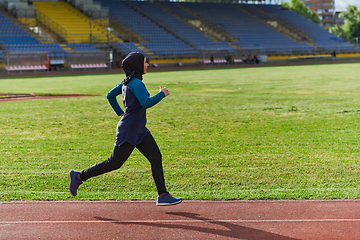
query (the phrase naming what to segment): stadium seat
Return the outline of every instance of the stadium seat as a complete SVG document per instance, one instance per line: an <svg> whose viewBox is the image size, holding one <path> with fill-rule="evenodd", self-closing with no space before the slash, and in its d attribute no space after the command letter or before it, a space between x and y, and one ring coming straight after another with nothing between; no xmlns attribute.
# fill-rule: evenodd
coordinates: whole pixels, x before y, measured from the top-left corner
<svg viewBox="0 0 360 240"><path fill-rule="evenodd" d="M4 31L0 34L0 43L3 47L5 51L10 52L20 53L39 52L49 52L53 50L48 48L49 44L45 43L40 43L36 38L31 36L27 31L21 29L17 24L13 23L10 19L6 17L0 12L0 21L3 21L1 28L10 30ZM59 44L53 44L54 50L63 52L64 51ZM0 56L3 56L1 51Z"/></svg>
<svg viewBox="0 0 360 240"><path fill-rule="evenodd" d="M141 45L145 46L149 51L159 55L166 56L172 56L181 53L181 52L172 49L179 48L185 52L186 51L193 54L197 54L199 52L183 41L161 27L156 23L137 11L135 11L133 7L127 6L133 4L138 4L134 2L125 2L113 0L102 0L101 2L103 6L109 7L110 15L129 28L146 39L147 43L141 43ZM164 39L167 43L171 43L171 45L166 46L160 43L164 43ZM157 46L156 43L159 43ZM148 3L142 2L146 4Z"/></svg>
<svg viewBox="0 0 360 240"><path fill-rule="evenodd" d="M306 34L313 39L315 45L323 49L323 50L332 51L336 50L340 51L345 50L349 51L353 50L354 51L358 51L359 49L350 43L339 37L329 32L325 29L307 19L300 15L292 11L287 10L283 10L277 5L258 5L259 8L289 24L300 31Z"/></svg>

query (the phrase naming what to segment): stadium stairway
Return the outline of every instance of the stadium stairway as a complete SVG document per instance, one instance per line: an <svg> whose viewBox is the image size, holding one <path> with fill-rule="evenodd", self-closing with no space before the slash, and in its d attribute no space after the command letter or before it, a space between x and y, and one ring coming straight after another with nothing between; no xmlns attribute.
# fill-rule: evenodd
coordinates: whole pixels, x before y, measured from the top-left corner
<svg viewBox="0 0 360 240"><path fill-rule="evenodd" d="M326 53L335 51L340 52L347 52L358 51L359 49L352 44L337 36L331 33L318 25L298 14L293 11L289 11L284 9L280 6L274 5L258 5L257 7L262 9L270 14L296 28L305 33L312 38L314 43L317 47L320 52Z"/></svg>
<svg viewBox="0 0 360 240"><path fill-rule="evenodd" d="M238 46L231 46L227 39L221 34L208 34L210 33L214 33L213 29L206 29L207 31L204 30L204 26L195 23L200 23L200 21L193 19L195 18L191 14L186 12L181 8L179 4L175 3L167 2L156 2L154 4L161 8L165 13L160 15L158 19L165 22L164 27L168 26L167 27L169 31L177 35L186 42L189 42L189 46L190 45L197 49L202 50L211 50L215 49L230 50L230 51L236 48Z"/></svg>
<svg viewBox="0 0 360 240"><path fill-rule="evenodd" d="M59 44L62 48L63 49L69 52L70 53L74 52L74 49L72 47L68 46L69 45L65 43L61 43Z"/></svg>
<svg viewBox="0 0 360 240"><path fill-rule="evenodd" d="M112 0L102 0L101 4L106 7L109 7L109 11L110 15L131 29L137 34L142 36L147 41L141 42L137 42L130 44L125 43L118 46L125 52L130 48L133 49L140 49L148 50L153 54L147 54L151 59L160 58L165 58L174 57L179 55L186 56L198 54L196 50L174 35L166 30L150 19L142 12L135 10L138 8L137 4L146 4L149 2L132 2Z"/></svg>
<svg viewBox="0 0 360 240"><path fill-rule="evenodd" d="M309 41L313 41L307 35L301 32L280 20L281 19L276 19L275 17L268 14L255 6L251 5L246 5L242 4L240 5L236 5L236 7L241 9L243 11L254 17L258 20L271 27L275 30L280 32L284 35L295 41L300 42ZM276 25L271 23L276 22Z"/></svg>
<svg viewBox="0 0 360 240"><path fill-rule="evenodd" d="M201 23L201 28L204 35L208 37L214 41L224 41L229 43L229 45L235 48L238 48L238 45L233 42L239 41L239 40L235 38L230 34L225 31L225 30L218 27L206 19L202 17L198 14L185 7L183 4L177 3L176 4L177 6ZM196 27L196 22L192 21L193 25L196 29L200 27Z"/></svg>
<svg viewBox="0 0 360 240"><path fill-rule="evenodd" d="M52 31L45 25L41 22L40 21L36 21L36 24L38 28L37 31L41 37L41 38L48 39L43 41L54 42L63 42L62 38Z"/></svg>
<svg viewBox="0 0 360 240"><path fill-rule="evenodd" d="M124 41L131 42L146 42L146 40L140 35L136 33L130 28L128 27L124 24L118 21L115 17L111 16L110 15L109 22L109 26L115 30L121 37Z"/></svg>
<svg viewBox="0 0 360 240"><path fill-rule="evenodd" d="M168 29L165 24L164 24L156 18L153 17L153 12L149 12L145 10L151 8L151 6L155 3L148 3L150 2L142 3L137 2L135 3L125 2L127 6L131 8L142 15L155 23L161 28L168 32L170 34L181 40L184 43L192 47L193 48L192 44L187 41L179 36L179 35ZM149 44L150 45L152 44L150 43L144 39L146 41L142 41L139 43L135 43L136 46L140 49L144 51L150 56L155 56L148 49L146 46Z"/></svg>
<svg viewBox="0 0 360 240"><path fill-rule="evenodd" d="M261 21L275 29L275 30L280 32L284 35L300 43L304 42L311 46L315 47L318 50L322 50L314 43L314 39L309 36L305 33L280 19L275 16L268 13L262 9L255 5L251 5L255 12L257 11L260 15L249 11L243 7L240 8L245 11L246 11L250 14L255 17L260 21ZM275 22L278 24L269 24L269 21ZM261 16L261 14L262 14L267 17L263 18Z"/></svg>
<svg viewBox="0 0 360 240"><path fill-rule="evenodd" d="M168 12L160 5L155 3L146 2L146 3L141 2L137 2L136 4L131 3L127 3L127 5L143 15L147 18L156 23L159 27L163 29L170 34L181 40L181 41L195 49L196 47L186 38L180 34L179 33L179 29L176 30L178 31L173 31L173 24L169 25L168 24L173 22L175 19L178 20L175 16ZM177 23L181 24L184 22L179 21ZM170 14L170 19L168 18ZM192 29L187 29L188 31ZM159 14L154 14L154 13L158 13Z"/></svg>
<svg viewBox="0 0 360 240"><path fill-rule="evenodd" d="M139 34L135 32L130 28L125 25L125 24L118 21L115 17L111 16L110 15L109 22L109 26L115 30L121 37L123 40L127 42L122 44L120 43L113 44L113 47L122 49L126 53L134 51L138 51L142 52L148 56L152 56L154 55L149 49L144 46L141 45L141 43L149 42L145 39ZM129 44L126 43L132 43L130 48L129 49Z"/></svg>
<svg viewBox="0 0 360 240"><path fill-rule="evenodd" d="M108 34L106 30L93 20L90 24L90 19L72 6L65 2L33 2L33 5L35 5L37 10L37 20L49 28L58 35L65 41L69 43L94 42L108 42ZM122 42L122 40L110 33L109 36L109 42ZM90 39L90 35L93 37ZM90 25L92 26L90 30Z"/></svg>
<svg viewBox="0 0 360 240"><path fill-rule="evenodd" d="M281 51L294 52L307 51L307 52L316 50L315 48L305 43L300 43L282 34L250 14L240 8L237 8L235 4L204 3L198 3L182 2L181 4L218 27L223 29L236 38L240 40L236 42L242 49L256 49L264 53L269 54L275 53Z"/></svg>

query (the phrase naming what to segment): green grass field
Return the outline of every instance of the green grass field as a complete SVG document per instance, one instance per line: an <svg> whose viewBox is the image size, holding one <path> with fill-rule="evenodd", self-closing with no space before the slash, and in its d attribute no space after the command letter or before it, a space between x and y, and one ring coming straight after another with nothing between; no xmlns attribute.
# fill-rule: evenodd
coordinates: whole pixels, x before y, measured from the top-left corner
<svg viewBox="0 0 360 240"><path fill-rule="evenodd" d="M187 71L150 72L144 76L144 81L151 95L157 94L160 83L171 91L171 95L152 108L148 109L148 127L154 136L162 152L167 188L173 195L187 199L303 199L360 198L359 142L360 124L360 63L346 64L226 69ZM136 150L120 170L87 180L79 189L78 197L71 197L68 191L68 172L72 169L80 170L108 158L114 145L116 125L119 119L106 100L105 94L124 78L124 74L20 78L0 78L0 92L54 94L100 94L102 96L31 101L0 103L0 201L31 199L35 200L156 199L157 193L152 178L148 161Z"/></svg>

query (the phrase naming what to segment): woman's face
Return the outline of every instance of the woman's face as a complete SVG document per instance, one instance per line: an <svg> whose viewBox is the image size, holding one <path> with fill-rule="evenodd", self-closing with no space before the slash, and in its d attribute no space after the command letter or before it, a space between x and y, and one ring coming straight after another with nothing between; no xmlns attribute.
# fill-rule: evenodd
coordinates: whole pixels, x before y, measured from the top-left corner
<svg viewBox="0 0 360 240"><path fill-rule="evenodd" d="M147 69L149 65L146 61L146 56L144 59L144 74L146 74L147 70Z"/></svg>

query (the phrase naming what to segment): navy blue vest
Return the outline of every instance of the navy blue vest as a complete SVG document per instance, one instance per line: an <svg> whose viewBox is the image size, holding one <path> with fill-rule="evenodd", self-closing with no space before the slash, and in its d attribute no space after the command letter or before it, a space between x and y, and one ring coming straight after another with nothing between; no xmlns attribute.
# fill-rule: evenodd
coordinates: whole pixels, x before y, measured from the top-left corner
<svg viewBox="0 0 360 240"><path fill-rule="evenodd" d="M150 134L150 132L146 127L146 109L140 105L140 103L130 89L128 85L123 85L122 88L123 102L126 110L124 116L120 120L117 126L117 130L115 146L119 146L124 143L127 142L133 145L137 145L141 143L142 139L146 136Z"/></svg>

